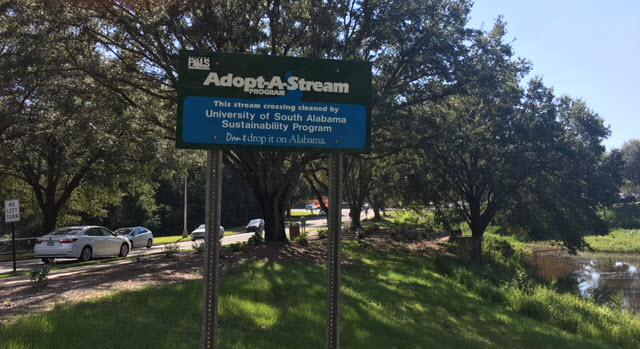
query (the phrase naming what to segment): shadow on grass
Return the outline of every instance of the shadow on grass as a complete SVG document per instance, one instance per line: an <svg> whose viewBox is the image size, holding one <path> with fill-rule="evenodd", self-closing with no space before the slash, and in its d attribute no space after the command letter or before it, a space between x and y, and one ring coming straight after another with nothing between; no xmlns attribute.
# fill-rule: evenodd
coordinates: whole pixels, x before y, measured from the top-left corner
<svg viewBox="0 0 640 349"><path fill-rule="evenodd" d="M344 348L602 348L607 347L510 312L485 301L458 284L431 271L428 260L408 254L384 253L347 244L345 250L347 256L356 262L343 266L343 315L341 341ZM198 348L200 340L202 300L201 283L194 281L120 294L93 302L60 307L44 315L23 318L0 328L0 341L8 348ZM326 307L325 270L321 265L304 263L285 264L269 261L252 263L239 268L221 282L220 327L221 348L322 348L324 344Z"/></svg>

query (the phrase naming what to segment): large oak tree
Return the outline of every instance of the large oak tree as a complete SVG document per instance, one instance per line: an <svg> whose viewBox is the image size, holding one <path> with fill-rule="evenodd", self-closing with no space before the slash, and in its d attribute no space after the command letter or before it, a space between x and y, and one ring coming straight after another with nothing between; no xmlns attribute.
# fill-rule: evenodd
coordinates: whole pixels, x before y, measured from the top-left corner
<svg viewBox="0 0 640 349"><path fill-rule="evenodd" d="M109 69L96 69L87 58L77 64L98 81L129 100L132 105L143 109L148 105L130 97L132 89L148 95L147 103L159 106L166 113L146 113L149 122L166 131L167 137L173 137L177 79L177 54L182 49L192 49L259 54L361 60L372 61L374 66L374 133L402 122L394 118L397 110L427 100L434 94L441 94L453 84L451 73L467 33L465 25L471 2L462 0L392 1L347 0L333 1L232 0L203 2L197 1L118 1L112 0L61 5L64 15L49 19L70 27L99 44L99 49L114 65ZM236 169L250 185L261 205L265 221L266 239L276 241L285 240L283 213L289 192L307 164L319 157L315 153L301 153L228 151L224 153L226 163Z"/></svg>

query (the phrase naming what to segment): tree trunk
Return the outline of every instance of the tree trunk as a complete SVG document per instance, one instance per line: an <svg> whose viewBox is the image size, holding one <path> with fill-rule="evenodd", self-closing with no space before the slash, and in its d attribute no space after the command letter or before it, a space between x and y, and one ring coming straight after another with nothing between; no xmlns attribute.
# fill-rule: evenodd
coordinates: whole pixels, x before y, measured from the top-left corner
<svg viewBox="0 0 640 349"><path fill-rule="evenodd" d="M351 230L355 231L359 228L361 228L361 223L360 219L361 215L361 209L360 211L361 206L350 204L350 208L349 215L351 219Z"/></svg>
<svg viewBox="0 0 640 349"><path fill-rule="evenodd" d="M41 208L43 216L42 229L43 229L42 234L46 234L56 229L57 220L59 212L55 206L46 206Z"/></svg>
<svg viewBox="0 0 640 349"><path fill-rule="evenodd" d="M483 263L482 262L483 255L482 248L483 238L483 234L480 234L472 233L472 260L477 264Z"/></svg>
<svg viewBox="0 0 640 349"><path fill-rule="evenodd" d="M382 220L382 218L379 207L375 206L371 207L373 208L374 217L374 221L379 222L383 221Z"/></svg>
<svg viewBox="0 0 640 349"><path fill-rule="evenodd" d="M285 208L282 201L272 195L268 195L262 194L265 196L261 202L262 215L265 222L265 241L275 241L284 242L288 241L285 231L284 216Z"/></svg>

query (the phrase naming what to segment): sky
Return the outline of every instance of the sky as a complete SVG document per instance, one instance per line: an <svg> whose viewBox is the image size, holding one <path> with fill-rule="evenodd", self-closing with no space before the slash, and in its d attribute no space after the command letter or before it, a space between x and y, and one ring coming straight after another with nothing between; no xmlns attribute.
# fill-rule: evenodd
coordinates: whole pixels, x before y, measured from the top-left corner
<svg viewBox="0 0 640 349"><path fill-rule="evenodd" d="M507 24L508 39L512 41L516 55L530 60L533 65L532 76L542 76L546 85L553 87L557 95L568 95L585 100L591 109L598 113L610 127L611 135L604 143L609 150L620 147L627 140L640 139L640 0L476 0L472 10L469 27L490 29L498 16L502 15Z"/></svg>

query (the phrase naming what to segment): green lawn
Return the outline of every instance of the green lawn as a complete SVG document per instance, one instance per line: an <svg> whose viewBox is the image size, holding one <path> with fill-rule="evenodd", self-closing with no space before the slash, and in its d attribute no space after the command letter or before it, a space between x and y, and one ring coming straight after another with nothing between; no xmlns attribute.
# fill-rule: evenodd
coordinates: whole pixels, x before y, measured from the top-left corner
<svg viewBox="0 0 640 349"><path fill-rule="evenodd" d="M614 348L640 348L640 320L596 306L571 296L535 290L531 295L514 292L505 293L511 301L491 301L480 295L483 291L473 291L456 277L434 272L438 269L435 258L395 251L381 251L347 241L343 250L350 261L343 269L343 301L341 343L344 348ZM46 314L23 317L9 324L0 325L0 347L5 348L194 348L199 347L202 300L201 283L193 281L119 294L91 302L60 306ZM259 261L236 269L221 282L220 319L221 348L320 348L324 347L325 305L325 269L317 264L290 263L286 265ZM565 319L581 319L577 325Z"/></svg>
<svg viewBox="0 0 640 349"><path fill-rule="evenodd" d="M22 252L16 253L16 260L20 260L29 259L33 258L33 252L31 251L25 251L27 252ZM12 254L2 254L4 255L0 255L0 262L6 262L14 260Z"/></svg>
<svg viewBox="0 0 640 349"><path fill-rule="evenodd" d="M633 253L640 253L640 230L617 229L612 231L608 235L600 236L591 236L585 237L586 242L597 252L610 252Z"/></svg>
<svg viewBox="0 0 640 349"><path fill-rule="evenodd" d="M182 238L182 235L174 235L172 236L162 236L154 237L154 245L160 245L176 243L187 241L189 241L192 239L188 236L187 238ZM225 236L229 236L239 234L244 232L245 226L239 226L237 227L233 227L225 230Z"/></svg>
<svg viewBox="0 0 640 349"><path fill-rule="evenodd" d="M311 218L320 217L321 215L319 214L320 210L319 209L315 209L313 214L311 211L292 211L291 213L291 217L294 218L302 218L300 217Z"/></svg>

